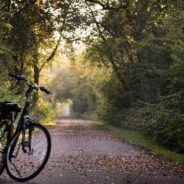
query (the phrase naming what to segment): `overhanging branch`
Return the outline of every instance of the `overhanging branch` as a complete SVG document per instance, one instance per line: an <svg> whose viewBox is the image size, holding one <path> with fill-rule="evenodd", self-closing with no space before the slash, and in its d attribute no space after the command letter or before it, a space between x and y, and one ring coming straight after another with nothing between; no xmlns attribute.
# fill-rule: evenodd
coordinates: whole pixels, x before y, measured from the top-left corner
<svg viewBox="0 0 184 184"><path fill-rule="evenodd" d="M93 11L90 6L88 6L91 13L93 19L98 31L99 35L101 38L108 52L108 54L105 54L109 60L112 66L117 77L122 84L124 84L124 80L122 74L121 76L121 72L118 67L116 63L116 60L115 60L111 49L109 45L107 40L103 34L102 30L101 30L99 22L97 21Z"/></svg>
<svg viewBox="0 0 184 184"><path fill-rule="evenodd" d="M99 0L85 0L85 2L87 2L97 4L101 6L103 10L113 10L118 11L124 9L126 9L129 5L129 0L122 0L120 4L118 6L114 6L110 5L109 0L108 0L104 3Z"/></svg>
<svg viewBox="0 0 184 184"><path fill-rule="evenodd" d="M64 14L62 25L60 29L59 28L60 32L60 36L57 42L55 47L49 56L47 57L46 62L44 62L40 69L41 71L45 66L45 65L49 63L54 57L57 51L63 35L62 36L62 32L63 32L65 28L66 22L67 17L69 8L71 4L72 3L70 3L67 8L65 12L65 16Z"/></svg>
<svg viewBox="0 0 184 184"><path fill-rule="evenodd" d="M54 56L55 55L60 43L62 36L61 34L54 49L50 55L46 60L47 62L51 61Z"/></svg>

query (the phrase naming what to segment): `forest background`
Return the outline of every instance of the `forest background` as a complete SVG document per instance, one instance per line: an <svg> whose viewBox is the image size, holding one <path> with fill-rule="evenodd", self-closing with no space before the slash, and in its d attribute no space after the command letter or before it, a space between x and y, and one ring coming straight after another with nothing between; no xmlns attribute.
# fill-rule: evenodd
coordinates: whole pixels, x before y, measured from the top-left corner
<svg viewBox="0 0 184 184"><path fill-rule="evenodd" d="M47 97L42 94L35 93L33 97L33 115L38 121L46 124L55 121L59 111L63 104L69 103L72 108L72 117L100 120L119 127L142 132L163 145L176 152L184 153L184 21L184 5L183 0L153 0L147 1L141 0L45 0L0 0L0 7L0 88L0 101L9 100L23 104L24 94L26 88L23 83L18 83L9 78L8 73L14 73L20 75L24 74L38 84L47 85L52 92L52 96Z"/></svg>

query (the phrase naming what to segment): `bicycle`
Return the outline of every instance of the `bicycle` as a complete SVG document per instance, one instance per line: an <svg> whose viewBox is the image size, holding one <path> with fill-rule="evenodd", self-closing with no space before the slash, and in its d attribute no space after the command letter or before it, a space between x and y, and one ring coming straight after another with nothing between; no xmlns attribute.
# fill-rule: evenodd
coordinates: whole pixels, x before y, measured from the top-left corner
<svg viewBox="0 0 184 184"><path fill-rule="evenodd" d="M12 74L9 75L19 81L23 81L27 84L28 88L25 94L25 103L23 111L20 106L21 105L7 101L0 103L0 176L3 172L5 168L9 176L13 179L20 182L24 182L32 179L40 173L46 165L51 153L51 138L49 133L47 129L43 125L35 123L29 115L30 111L30 103L31 95L34 90L40 90L48 94L52 93L43 86L39 86L36 84L28 80L25 76L20 76ZM15 121L17 117L21 110L22 112L18 121L16 128L14 128Z"/></svg>

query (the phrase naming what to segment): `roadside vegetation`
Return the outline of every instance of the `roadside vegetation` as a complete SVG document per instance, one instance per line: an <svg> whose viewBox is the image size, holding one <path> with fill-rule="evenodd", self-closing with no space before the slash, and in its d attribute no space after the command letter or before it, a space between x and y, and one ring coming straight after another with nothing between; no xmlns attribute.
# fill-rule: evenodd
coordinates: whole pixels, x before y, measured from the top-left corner
<svg viewBox="0 0 184 184"><path fill-rule="evenodd" d="M172 151L166 147L165 147L161 145L150 136L145 134L144 132L128 129L123 128L119 127L113 126L110 124L99 122L95 122L97 126L98 127L107 129L113 132L119 136L123 139L127 140L129 143L137 145L141 148L143 148L148 151L155 155L171 161L173 161L179 164L184 164L184 158L183 154Z"/></svg>

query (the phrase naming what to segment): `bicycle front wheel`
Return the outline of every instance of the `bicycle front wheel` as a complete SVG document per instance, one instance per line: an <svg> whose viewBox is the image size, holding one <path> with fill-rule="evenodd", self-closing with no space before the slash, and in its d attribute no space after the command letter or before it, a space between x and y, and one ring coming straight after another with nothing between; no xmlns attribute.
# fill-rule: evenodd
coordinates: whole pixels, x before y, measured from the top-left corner
<svg viewBox="0 0 184 184"><path fill-rule="evenodd" d="M27 127L21 131L17 132L10 142L7 149L6 160L6 168L8 173L11 178L15 180L20 182L24 182L29 180L33 178L39 174L45 166L49 158L51 150L51 140L50 135L46 128L43 126L39 124L32 124Z"/></svg>

